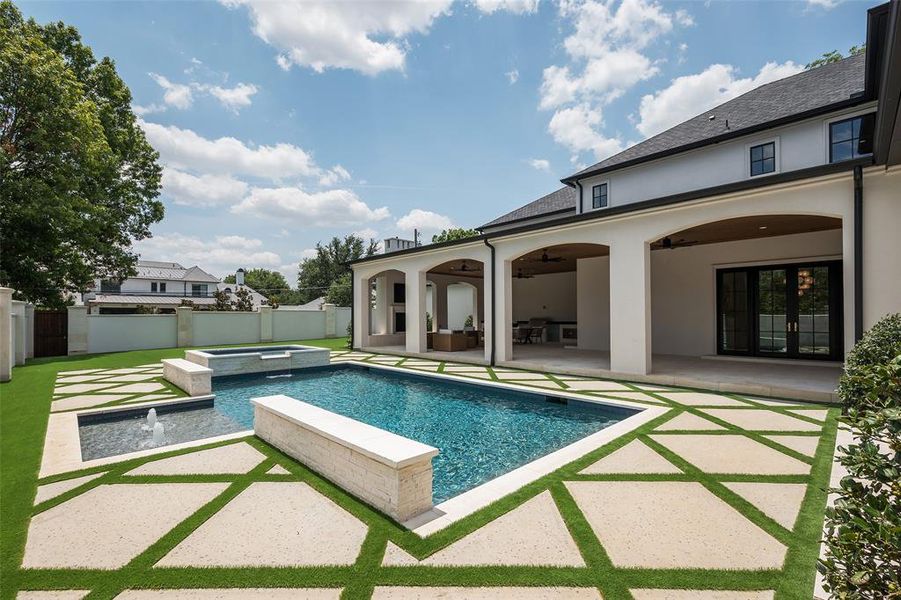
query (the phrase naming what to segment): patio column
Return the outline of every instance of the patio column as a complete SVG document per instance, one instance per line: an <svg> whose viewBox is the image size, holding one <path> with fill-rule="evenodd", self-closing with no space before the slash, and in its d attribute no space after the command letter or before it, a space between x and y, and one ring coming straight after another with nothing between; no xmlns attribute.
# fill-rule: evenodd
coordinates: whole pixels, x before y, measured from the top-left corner
<svg viewBox="0 0 901 600"><path fill-rule="evenodd" d="M496 362L500 362L513 360L512 327L512 272L511 261L498 258L500 264L496 265L498 278L495 283L495 292L497 296L494 300L496 308L496 321L493 325L493 331L496 336Z"/></svg>
<svg viewBox="0 0 901 600"><path fill-rule="evenodd" d="M405 272L405 290L406 294L405 301L406 325L406 352L423 353L427 351L427 340L425 322L426 296L426 271L413 270Z"/></svg>
<svg viewBox="0 0 901 600"><path fill-rule="evenodd" d="M651 307L650 284L650 245L640 239L625 237L610 244L610 329L611 371L646 375L651 372Z"/></svg>
<svg viewBox="0 0 901 600"><path fill-rule="evenodd" d="M433 294L435 314L432 314L435 330L448 328L448 301L447 290L448 286L446 281L437 281L434 283Z"/></svg>
<svg viewBox="0 0 901 600"><path fill-rule="evenodd" d="M384 273L377 276L375 280L375 302L374 311L372 317L372 325L371 329L367 328L366 333L383 334L393 333L390 321L388 276ZM368 289L369 284L367 279L366 288Z"/></svg>
<svg viewBox="0 0 901 600"><path fill-rule="evenodd" d="M371 296L370 289L370 279L367 277L360 277L355 275L356 279L354 288L355 296L353 304L354 318L354 337L353 348L358 349L369 345Z"/></svg>

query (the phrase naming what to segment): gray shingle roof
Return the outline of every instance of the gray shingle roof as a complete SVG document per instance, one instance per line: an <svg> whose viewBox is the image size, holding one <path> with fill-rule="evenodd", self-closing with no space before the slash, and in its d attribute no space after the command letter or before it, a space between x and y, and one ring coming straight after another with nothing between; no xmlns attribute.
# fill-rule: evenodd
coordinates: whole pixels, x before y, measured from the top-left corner
<svg viewBox="0 0 901 600"><path fill-rule="evenodd" d="M577 199L577 190L571 187L566 186L497 218L480 228L487 228L527 218L539 217L546 214L569 209L575 211Z"/></svg>
<svg viewBox="0 0 901 600"><path fill-rule="evenodd" d="M621 165L649 159L661 153L674 151L681 147L702 143L706 140L798 115L850 99L852 95L865 91L865 53L796 74L759 87L694 117L575 174L565 180L571 180L599 170L608 170ZM712 121L709 115L716 115Z"/></svg>

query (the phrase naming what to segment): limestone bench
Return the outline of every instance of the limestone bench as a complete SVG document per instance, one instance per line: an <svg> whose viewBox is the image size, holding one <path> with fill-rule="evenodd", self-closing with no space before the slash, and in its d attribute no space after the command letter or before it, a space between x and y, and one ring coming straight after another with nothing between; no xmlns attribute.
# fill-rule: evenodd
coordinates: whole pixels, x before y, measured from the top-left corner
<svg viewBox="0 0 901 600"><path fill-rule="evenodd" d="M256 435L396 520L403 522L432 508L432 458L438 454L438 449L284 395L276 395L251 399L254 406L254 430Z"/></svg>
<svg viewBox="0 0 901 600"><path fill-rule="evenodd" d="M185 359L163 359L163 377L192 396L205 395L212 393L211 381L213 370Z"/></svg>

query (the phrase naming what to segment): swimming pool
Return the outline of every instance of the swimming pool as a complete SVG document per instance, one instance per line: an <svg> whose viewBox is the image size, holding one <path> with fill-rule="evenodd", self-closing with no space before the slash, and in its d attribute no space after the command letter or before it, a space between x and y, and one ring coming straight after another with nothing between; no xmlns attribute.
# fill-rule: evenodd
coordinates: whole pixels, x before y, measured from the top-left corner
<svg viewBox="0 0 901 600"><path fill-rule="evenodd" d="M638 412L630 409L551 396L541 393L514 392L499 388L349 365L337 365L275 374L260 374L220 377L213 380L216 410L247 428L254 426L251 398L283 394L437 448L441 451L433 460L433 496L435 504L446 500L618 422Z"/></svg>

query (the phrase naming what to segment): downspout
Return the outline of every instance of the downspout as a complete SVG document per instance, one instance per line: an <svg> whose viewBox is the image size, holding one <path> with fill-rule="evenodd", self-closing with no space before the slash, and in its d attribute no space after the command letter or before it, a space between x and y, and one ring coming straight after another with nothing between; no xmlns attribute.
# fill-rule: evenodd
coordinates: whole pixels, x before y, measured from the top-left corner
<svg viewBox="0 0 901 600"><path fill-rule="evenodd" d="M576 208L576 214L582 214L583 210L582 211L583 201L583 190L582 185L580 181L575 181L576 185L578 189L578 196Z"/></svg>
<svg viewBox="0 0 901 600"><path fill-rule="evenodd" d="M498 329L496 323L496 299L495 254L495 248L486 238L482 242L490 249L491 273L491 280L490 284L491 290L491 320L492 330L489 366L495 366L496 333Z"/></svg>
<svg viewBox="0 0 901 600"><path fill-rule="evenodd" d="M855 342L859 341L863 334L863 180L862 165L854 166L853 174L854 182L854 330Z"/></svg>

